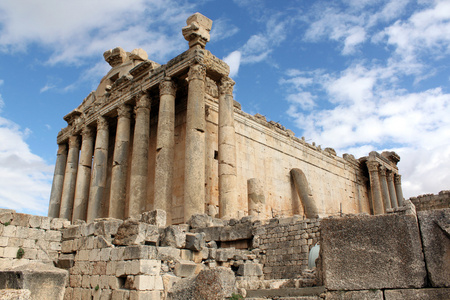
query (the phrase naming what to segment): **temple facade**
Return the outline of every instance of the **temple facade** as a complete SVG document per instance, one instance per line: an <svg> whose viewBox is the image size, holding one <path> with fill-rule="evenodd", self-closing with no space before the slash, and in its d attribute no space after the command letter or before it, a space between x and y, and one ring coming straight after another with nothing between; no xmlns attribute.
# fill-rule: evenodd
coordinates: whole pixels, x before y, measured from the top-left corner
<svg viewBox="0 0 450 300"><path fill-rule="evenodd" d="M68 126L60 131L57 138L58 149L48 215L52 217L90 221L106 217L124 219L150 210L161 209L166 210L168 223L177 224L186 222L192 215L206 213L212 216L227 219L253 215L263 219L278 216L302 215L306 218L320 217L342 213L357 213L382 214L403 205L401 181L397 166L400 157L393 152L371 152L368 156L356 159L348 153L339 158L333 149L310 144L282 126L258 114L252 116L242 111L239 103L233 99L234 81L230 78L228 65L205 49L213 21L197 13L187 19L187 26L181 30L189 45L189 49L163 65L151 61L144 50L138 48L129 53L119 47L105 52L103 56L112 68L101 81L97 89L89 94L77 108L65 116Z"/></svg>

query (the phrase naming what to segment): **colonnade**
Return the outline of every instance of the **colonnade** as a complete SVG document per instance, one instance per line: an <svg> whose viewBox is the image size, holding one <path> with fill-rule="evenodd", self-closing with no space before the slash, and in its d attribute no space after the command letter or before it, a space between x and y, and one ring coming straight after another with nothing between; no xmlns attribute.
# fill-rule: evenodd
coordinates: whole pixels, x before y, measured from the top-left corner
<svg viewBox="0 0 450 300"><path fill-rule="evenodd" d="M66 142L59 144L49 208L49 216L65 218L73 221L79 219L89 222L101 217L110 217L122 219L153 209L164 209L167 213L170 224L172 206L175 139L175 101L177 86L171 77L164 77L159 84L159 106L156 142L154 197L153 203L148 203L148 171L150 128L150 112L152 99L145 93L141 93L134 108L129 104L120 104L117 108L117 124L112 161L109 155L110 121L105 116L99 116L91 126L84 124L81 131L70 136ZM188 74L188 89L186 116L184 187L184 220L186 221L194 214L205 212L205 153L206 145L205 92L206 66L197 63L190 66ZM219 203L220 215L225 218L234 217L237 212L236 157L233 98L232 93L234 83L229 77L223 77L219 84L219 144ZM134 130L131 129L133 108L135 112ZM110 169L110 185L107 177ZM108 161L113 163L108 167Z"/></svg>
<svg viewBox="0 0 450 300"><path fill-rule="evenodd" d="M370 180L370 187L372 199L373 214L383 214L389 209L394 209L403 206L403 196L401 184L401 175L398 174L393 170L387 168L376 160L368 160L366 164L368 168Z"/></svg>

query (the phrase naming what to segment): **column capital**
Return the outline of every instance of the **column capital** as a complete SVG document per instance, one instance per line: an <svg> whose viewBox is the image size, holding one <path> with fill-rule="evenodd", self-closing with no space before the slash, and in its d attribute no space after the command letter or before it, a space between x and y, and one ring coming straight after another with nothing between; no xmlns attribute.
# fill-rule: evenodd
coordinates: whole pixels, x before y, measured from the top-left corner
<svg viewBox="0 0 450 300"><path fill-rule="evenodd" d="M387 170L386 174L387 176L387 180L389 181L393 181L394 175L395 175L393 171L391 170Z"/></svg>
<svg viewBox="0 0 450 300"><path fill-rule="evenodd" d="M73 135L69 137L69 148L78 148L79 146L79 136L77 135Z"/></svg>
<svg viewBox="0 0 450 300"><path fill-rule="evenodd" d="M149 109L151 105L151 100L149 96L145 93L137 100L136 105L136 109L145 108Z"/></svg>
<svg viewBox="0 0 450 300"><path fill-rule="evenodd" d="M401 175L397 174L394 174L394 178L395 184L401 184Z"/></svg>
<svg viewBox="0 0 450 300"><path fill-rule="evenodd" d="M369 172L378 172L378 168L379 164L377 161L367 161L366 164L368 168Z"/></svg>
<svg viewBox="0 0 450 300"><path fill-rule="evenodd" d="M82 138L85 139L89 138L93 138L93 131L91 127L85 125L84 127L83 125L82 132Z"/></svg>
<svg viewBox="0 0 450 300"><path fill-rule="evenodd" d="M109 126L109 124L106 118L102 116L99 116L97 120L97 130L107 130Z"/></svg>
<svg viewBox="0 0 450 300"><path fill-rule="evenodd" d="M386 173L387 171L386 167L382 165L381 167L380 165L379 172L380 176L386 177Z"/></svg>
<svg viewBox="0 0 450 300"><path fill-rule="evenodd" d="M227 76L225 76L221 78L219 86L219 93L221 94L225 94L232 95L233 91L233 87L235 84L235 83L232 79Z"/></svg>
<svg viewBox="0 0 450 300"><path fill-rule="evenodd" d="M65 143L61 144L58 144L57 156L58 155L63 154L67 154L67 144Z"/></svg>
<svg viewBox="0 0 450 300"><path fill-rule="evenodd" d="M206 74L206 66L202 64L194 64L190 66L188 74L189 81L196 79L201 80L205 80Z"/></svg>
<svg viewBox="0 0 450 300"><path fill-rule="evenodd" d="M176 94L176 84L172 81L171 77L166 77L159 83L160 96L163 95L168 95L175 96Z"/></svg>
<svg viewBox="0 0 450 300"><path fill-rule="evenodd" d="M118 117L121 118L130 118L131 116L131 107L128 105L124 104L120 106L119 105L117 112L118 110Z"/></svg>

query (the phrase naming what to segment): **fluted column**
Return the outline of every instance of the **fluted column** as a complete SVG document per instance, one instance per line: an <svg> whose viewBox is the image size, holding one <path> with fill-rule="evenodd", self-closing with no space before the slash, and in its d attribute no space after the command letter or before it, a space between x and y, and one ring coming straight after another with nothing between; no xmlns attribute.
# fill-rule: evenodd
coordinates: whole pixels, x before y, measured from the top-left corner
<svg viewBox="0 0 450 300"><path fill-rule="evenodd" d="M132 156L131 159L130 192L130 197L128 209L128 216L135 216L145 211L147 198L148 159L150 126L150 109L151 101L147 94L143 94L136 103L136 119L134 132Z"/></svg>
<svg viewBox="0 0 450 300"><path fill-rule="evenodd" d="M63 187L65 170L67 158L67 144L59 144L58 147L57 156L55 166L54 176L53 179L51 192L48 212L48 216L55 218L59 217L60 208L61 204L61 199Z"/></svg>
<svg viewBox="0 0 450 300"><path fill-rule="evenodd" d="M397 198L398 203L399 207L402 207L403 205L403 196L401 182L401 175L397 174L395 174L394 177L395 187Z"/></svg>
<svg viewBox="0 0 450 300"><path fill-rule="evenodd" d="M86 220L87 209L88 203L91 174L92 158L94 145L94 141L92 129L86 126L82 130L82 140L79 163L77 174L76 186L75 191L73 212L72 221L74 221L78 219L82 220Z"/></svg>
<svg viewBox="0 0 450 300"><path fill-rule="evenodd" d="M78 166L79 152L79 137L75 135L69 136L69 147L64 179L62 195L61 200L61 204L59 216L61 218L72 219L73 206L77 173Z"/></svg>
<svg viewBox="0 0 450 300"><path fill-rule="evenodd" d="M103 207L105 199L104 198L107 178L109 134L109 126L107 120L103 117L99 117L97 121L97 129L93 162L93 168L92 172L91 185L89 193L89 200L87 212L87 222L92 222L95 218L104 217L105 212Z"/></svg>
<svg viewBox="0 0 450 300"><path fill-rule="evenodd" d="M387 179L390 197L392 208L397 208L398 206L397 198L394 184L393 180L394 174L393 172L389 170L387 173Z"/></svg>
<svg viewBox="0 0 450 300"><path fill-rule="evenodd" d="M111 179L111 186L109 206L109 217L121 219L125 219L125 210L127 179L127 174L128 158L130 138L130 122L131 108L127 105L121 105L118 110L118 117L117 126L113 159L113 163Z"/></svg>
<svg viewBox="0 0 450 300"><path fill-rule="evenodd" d="M200 64L195 64L190 67L188 75L189 82L186 118L186 136L184 192L184 220L187 221L193 214L204 213L205 209L205 131L206 127L205 120L205 85L206 67Z"/></svg>
<svg viewBox="0 0 450 300"><path fill-rule="evenodd" d="M391 209L391 202L389 193L388 188L386 176L386 169L383 165L379 170L381 186L383 201L384 199L384 206L385 210L390 209Z"/></svg>
<svg viewBox="0 0 450 300"><path fill-rule="evenodd" d="M158 119L157 132L155 172L155 182L154 187L155 191L154 198L154 209L161 209L166 211L167 217L167 223L171 225L172 216L171 212L173 188L173 177L174 149L175 141L174 137L175 119L175 106L176 86L170 77L166 77L159 85L160 93L160 101Z"/></svg>
<svg viewBox="0 0 450 300"><path fill-rule="evenodd" d="M237 200L236 177L236 143L234 122L233 87L235 83L230 77L222 77L219 87L219 109L218 132L218 156L219 164L218 168L219 178L219 214L221 218L229 219L232 218L237 218L238 206Z"/></svg>
<svg viewBox="0 0 450 300"><path fill-rule="evenodd" d="M375 161L368 161L366 162L369 172L370 180L370 184L372 195L373 211L374 215L383 214L382 194L381 193L379 175L378 171L378 167L379 163Z"/></svg>

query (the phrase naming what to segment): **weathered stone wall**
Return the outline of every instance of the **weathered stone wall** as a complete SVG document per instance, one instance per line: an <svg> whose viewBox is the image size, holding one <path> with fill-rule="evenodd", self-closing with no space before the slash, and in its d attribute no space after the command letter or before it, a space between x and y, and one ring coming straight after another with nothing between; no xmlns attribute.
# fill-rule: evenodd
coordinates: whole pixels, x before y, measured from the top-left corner
<svg viewBox="0 0 450 300"><path fill-rule="evenodd" d="M320 219L303 219L295 217L280 219L272 219L266 224L255 228L255 237L254 242L259 248L265 252L262 261L264 265L263 271L265 279L285 279L294 278L300 275L301 271L305 270L308 266L308 257L310 249L320 240Z"/></svg>
<svg viewBox="0 0 450 300"><path fill-rule="evenodd" d="M410 198L409 200L412 201L415 206L417 211L433 210L435 209L450 208L450 191L446 190L439 192L437 195L433 194L428 194L422 195L415 197Z"/></svg>

